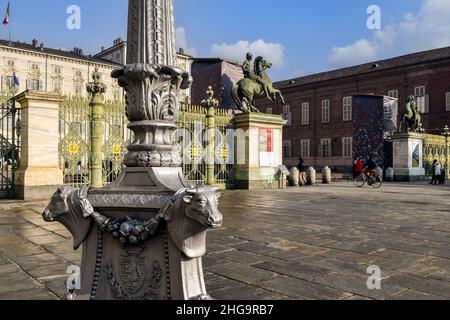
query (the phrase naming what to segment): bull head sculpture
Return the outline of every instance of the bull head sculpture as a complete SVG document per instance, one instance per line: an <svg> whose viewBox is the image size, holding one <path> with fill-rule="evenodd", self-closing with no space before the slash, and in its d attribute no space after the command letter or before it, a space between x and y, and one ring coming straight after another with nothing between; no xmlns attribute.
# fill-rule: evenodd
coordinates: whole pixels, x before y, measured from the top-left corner
<svg viewBox="0 0 450 320"><path fill-rule="evenodd" d="M218 208L218 200L220 196L220 188L205 186L198 186L200 187L188 189L178 195L173 206L167 214L165 218L167 222L169 234L172 240L179 250L187 257L192 259L202 257L206 252L206 238L207 230L211 228L220 228L222 225L223 217Z"/></svg>
<svg viewBox="0 0 450 320"><path fill-rule="evenodd" d="M202 187L199 189L190 189L186 190L186 195L184 195L183 200L187 204L186 211L186 215L190 218L209 228L220 228L222 225L223 217L218 208L218 201L220 197L219 188L215 187L211 188L207 187Z"/></svg>
<svg viewBox="0 0 450 320"><path fill-rule="evenodd" d="M64 225L71 233L74 239L74 250L78 249L87 237L91 227L91 219L87 219L82 215L90 208L82 207L81 204L80 199L86 196L89 188L83 188L79 190L76 190L70 187L65 186L59 188L53 195L49 204L42 214L44 221L49 222L58 222Z"/></svg>

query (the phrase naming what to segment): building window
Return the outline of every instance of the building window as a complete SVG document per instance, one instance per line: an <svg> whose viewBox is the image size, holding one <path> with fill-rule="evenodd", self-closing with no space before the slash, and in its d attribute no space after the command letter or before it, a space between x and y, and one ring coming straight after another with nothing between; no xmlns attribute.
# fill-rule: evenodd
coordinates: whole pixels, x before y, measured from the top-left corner
<svg viewBox="0 0 450 320"><path fill-rule="evenodd" d="M75 77L78 78L82 78L82 71L78 70L75 70Z"/></svg>
<svg viewBox="0 0 450 320"><path fill-rule="evenodd" d="M266 114L268 114L272 115L273 113L273 108L266 108Z"/></svg>
<svg viewBox="0 0 450 320"><path fill-rule="evenodd" d="M15 65L15 61L13 60L8 60L7 63L8 67L14 67Z"/></svg>
<svg viewBox="0 0 450 320"><path fill-rule="evenodd" d="M398 95L399 91L397 90L390 90L389 92L388 90L388 95L389 97L398 99Z"/></svg>
<svg viewBox="0 0 450 320"><path fill-rule="evenodd" d="M420 87L415 87L415 96L417 97L424 96L426 92L426 87L424 86L418 86Z"/></svg>
<svg viewBox="0 0 450 320"><path fill-rule="evenodd" d="M429 111L429 97L426 93L426 87L424 86L418 86L420 87L415 87L415 93L417 108L418 111L422 113L428 113Z"/></svg>
<svg viewBox="0 0 450 320"><path fill-rule="evenodd" d="M302 125L305 126L309 125L310 123L310 110L309 103L303 103L302 106Z"/></svg>
<svg viewBox="0 0 450 320"><path fill-rule="evenodd" d="M82 90L82 85L80 84L75 84L74 86L74 90L76 95L81 96L83 91Z"/></svg>
<svg viewBox="0 0 450 320"><path fill-rule="evenodd" d="M327 138L329 139L321 139L321 142L319 152L321 157L332 157L332 150L331 139Z"/></svg>
<svg viewBox="0 0 450 320"><path fill-rule="evenodd" d="M54 74L59 75L61 75L62 71L61 67L57 66L54 66Z"/></svg>
<svg viewBox="0 0 450 320"><path fill-rule="evenodd" d="M304 158L309 158L310 156L310 140L301 140L301 157Z"/></svg>
<svg viewBox="0 0 450 320"><path fill-rule="evenodd" d="M286 158L291 158L292 156L291 142L292 141L287 140L283 141L283 157Z"/></svg>
<svg viewBox="0 0 450 320"><path fill-rule="evenodd" d="M62 91L62 85L61 81L54 81L53 86L53 91L57 93L61 93Z"/></svg>
<svg viewBox="0 0 450 320"><path fill-rule="evenodd" d="M14 93L16 88L16 85L15 85L13 76L3 76L1 79L2 83L0 88L8 93Z"/></svg>
<svg viewBox="0 0 450 320"><path fill-rule="evenodd" d="M38 64L36 63L31 63L30 68L31 70L35 70L39 71L40 69Z"/></svg>
<svg viewBox="0 0 450 320"><path fill-rule="evenodd" d="M292 119L291 106L289 105L284 105L283 108L283 116L282 114L283 119L287 121L287 126L291 126L292 124Z"/></svg>
<svg viewBox="0 0 450 320"><path fill-rule="evenodd" d="M31 90L35 90L36 91L40 90L40 80L32 79L34 80L29 80L27 84L27 89Z"/></svg>
<svg viewBox="0 0 450 320"><path fill-rule="evenodd" d="M330 123L330 100L322 100L322 122L323 124Z"/></svg>
<svg viewBox="0 0 450 320"><path fill-rule="evenodd" d="M446 110L449 111L450 111L450 92L447 92L446 95Z"/></svg>
<svg viewBox="0 0 450 320"><path fill-rule="evenodd" d="M350 96L343 98L343 122L352 121L352 97Z"/></svg>
<svg viewBox="0 0 450 320"><path fill-rule="evenodd" d="M353 138L351 137L344 137L342 141L343 141L343 157L352 157L353 155Z"/></svg>
<svg viewBox="0 0 450 320"><path fill-rule="evenodd" d="M121 99L121 94L120 90L114 90L113 93L115 103L119 103Z"/></svg>

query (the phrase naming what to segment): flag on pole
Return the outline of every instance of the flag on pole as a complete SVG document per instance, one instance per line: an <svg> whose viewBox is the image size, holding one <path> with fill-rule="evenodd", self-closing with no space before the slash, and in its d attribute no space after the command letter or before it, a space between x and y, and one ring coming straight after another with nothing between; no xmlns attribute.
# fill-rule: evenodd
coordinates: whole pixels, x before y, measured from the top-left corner
<svg viewBox="0 0 450 320"><path fill-rule="evenodd" d="M8 1L7 9L4 20L3 19L3 24L6 25L10 24L9 23L10 13L10 2Z"/></svg>
<svg viewBox="0 0 450 320"><path fill-rule="evenodd" d="M19 79L17 77L15 71L13 74L13 81L15 86L19 86L20 84Z"/></svg>

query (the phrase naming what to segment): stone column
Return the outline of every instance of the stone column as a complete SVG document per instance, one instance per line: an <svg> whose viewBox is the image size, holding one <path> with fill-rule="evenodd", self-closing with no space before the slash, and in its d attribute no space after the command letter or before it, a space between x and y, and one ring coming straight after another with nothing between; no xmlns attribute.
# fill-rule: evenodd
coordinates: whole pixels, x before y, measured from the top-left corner
<svg viewBox="0 0 450 320"><path fill-rule="evenodd" d="M20 104L22 112L22 138L20 167L16 174L15 180L16 190L16 195L19 199L28 200L35 200L48 199L57 187L63 184L63 173L59 166L59 155L58 151L59 139L59 109L60 103L64 100L59 95L50 93L34 91L26 91L17 96L17 102Z"/></svg>

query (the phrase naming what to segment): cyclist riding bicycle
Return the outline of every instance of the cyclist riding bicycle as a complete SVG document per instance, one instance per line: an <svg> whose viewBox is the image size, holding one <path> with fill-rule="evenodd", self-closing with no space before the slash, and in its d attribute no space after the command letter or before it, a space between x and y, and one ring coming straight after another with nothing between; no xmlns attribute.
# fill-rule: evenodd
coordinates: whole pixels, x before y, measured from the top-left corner
<svg viewBox="0 0 450 320"><path fill-rule="evenodd" d="M371 156L370 158L366 164L366 166L363 171L366 176L370 179L375 177L377 173L377 163L373 159Z"/></svg>

